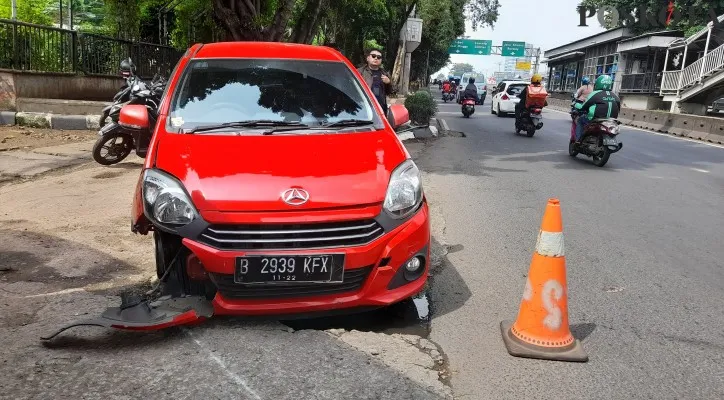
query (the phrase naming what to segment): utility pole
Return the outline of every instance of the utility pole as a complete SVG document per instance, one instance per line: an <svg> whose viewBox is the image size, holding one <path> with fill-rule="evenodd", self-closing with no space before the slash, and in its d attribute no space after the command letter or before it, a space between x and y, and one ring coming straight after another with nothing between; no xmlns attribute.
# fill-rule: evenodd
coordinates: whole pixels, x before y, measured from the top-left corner
<svg viewBox="0 0 724 400"><path fill-rule="evenodd" d="M11 0L11 19L13 20L17 20L17 0Z"/></svg>
<svg viewBox="0 0 724 400"><path fill-rule="evenodd" d="M62 30L63 26L63 1L61 0L59 0L59 11L60 27Z"/></svg>

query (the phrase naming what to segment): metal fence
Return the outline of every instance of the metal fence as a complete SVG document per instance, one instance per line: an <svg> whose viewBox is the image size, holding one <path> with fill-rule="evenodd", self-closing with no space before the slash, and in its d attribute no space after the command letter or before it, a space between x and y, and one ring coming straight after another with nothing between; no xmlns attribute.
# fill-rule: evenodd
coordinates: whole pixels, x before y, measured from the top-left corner
<svg viewBox="0 0 724 400"><path fill-rule="evenodd" d="M60 73L81 73L89 75L99 75L118 76L120 60L130 57L137 66L139 76L150 77L157 73L168 76L183 53L172 47L149 43L127 41L105 36L25 23L11 20L0 19L0 68L21 71Z"/></svg>
<svg viewBox="0 0 724 400"><path fill-rule="evenodd" d="M625 93L657 93L661 90L662 76L662 72L649 72L645 73L623 74L621 82L620 92Z"/></svg>

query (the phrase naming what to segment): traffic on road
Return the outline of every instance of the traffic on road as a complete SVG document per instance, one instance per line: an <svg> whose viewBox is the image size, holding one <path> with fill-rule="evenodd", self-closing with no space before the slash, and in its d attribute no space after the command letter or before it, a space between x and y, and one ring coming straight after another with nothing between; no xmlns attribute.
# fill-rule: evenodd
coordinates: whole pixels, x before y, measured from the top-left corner
<svg viewBox="0 0 724 400"><path fill-rule="evenodd" d="M586 80L565 107L553 103L540 75L488 85L484 74L467 73L413 93L435 103L441 132L428 140L405 140L400 132L431 127L410 127L414 105L386 104L390 77L381 67L382 51L366 51L366 66L356 67L331 47L283 43L231 42L193 45L170 76L146 86L126 61L126 85L103 115L95 141L87 134L68 143L35 142L26 134L24 150L2 148L0 168L15 171L12 179L0 180L0 290L5 351L3 391L11 398L120 397L265 399L724 398L724 251L720 232L724 222L724 146L632 128L617 121L622 106L609 75Z"/></svg>

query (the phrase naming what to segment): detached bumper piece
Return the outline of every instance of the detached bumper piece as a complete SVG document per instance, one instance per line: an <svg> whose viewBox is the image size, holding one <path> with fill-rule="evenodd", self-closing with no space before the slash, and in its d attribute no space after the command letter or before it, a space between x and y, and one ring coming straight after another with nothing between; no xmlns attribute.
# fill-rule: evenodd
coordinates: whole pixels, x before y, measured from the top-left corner
<svg viewBox="0 0 724 400"><path fill-rule="evenodd" d="M213 314L213 307L210 301L205 298L198 296L175 297L165 296L151 302L142 299L136 295L122 295L122 306L108 308L100 317L76 322L65 326L47 336L41 337L41 340L47 341L52 339L61 333L71 328L81 326L93 326L132 331L148 331L164 329L175 326L191 324L210 318Z"/></svg>

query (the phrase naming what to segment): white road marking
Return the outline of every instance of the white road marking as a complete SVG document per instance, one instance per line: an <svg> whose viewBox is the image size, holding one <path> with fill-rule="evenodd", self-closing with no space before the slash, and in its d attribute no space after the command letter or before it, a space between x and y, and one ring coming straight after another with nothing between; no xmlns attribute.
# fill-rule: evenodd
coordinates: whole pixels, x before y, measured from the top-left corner
<svg viewBox="0 0 724 400"><path fill-rule="evenodd" d="M244 389L245 389L247 393L257 400L261 400L261 398L256 392L251 389L241 377L229 370L223 360L222 360L210 350L190 332L190 330L183 328L184 331L206 354L212 360L222 369L227 376Z"/></svg>
<svg viewBox="0 0 724 400"><path fill-rule="evenodd" d="M699 172L705 173L709 173L710 171L702 169L696 168L690 168L693 170Z"/></svg>
<svg viewBox="0 0 724 400"><path fill-rule="evenodd" d="M652 131L635 127L624 125L625 128L662 136L674 139L687 141L700 144L718 148L724 149L724 145L713 143L706 142L698 140L674 135L665 133L657 132ZM569 115L571 113L552 109L546 109L546 111L550 111L563 114Z"/></svg>
<svg viewBox="0 0 724 400"><path fill-rule="evenodd" d="M67 289L54 292L37 294L24 296L21 298L32 298L50 296L60 295L65 294L85 291L85 289L81 288L69 288L71 289Z"/></svg>

